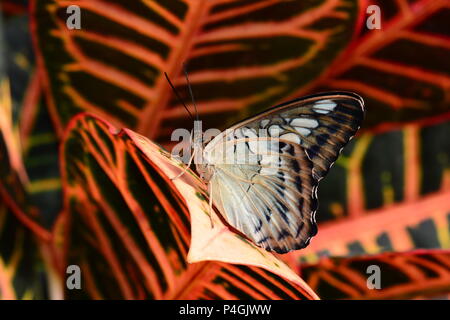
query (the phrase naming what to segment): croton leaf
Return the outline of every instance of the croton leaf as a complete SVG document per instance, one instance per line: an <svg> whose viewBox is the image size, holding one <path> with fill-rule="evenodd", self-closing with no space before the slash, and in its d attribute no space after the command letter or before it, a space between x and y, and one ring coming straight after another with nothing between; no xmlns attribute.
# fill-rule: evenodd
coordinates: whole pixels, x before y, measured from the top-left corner
<svg viewBox="0 0 450 320"><path fill-rule="evenodd" d="M21 114L21 107L27 94L27 87L35 68L32 42L29 27L29 19L27 14L22 14L9 18L4 21L4 41L2 45L5 49L4 57L6 66L6 70L11 86L11 96L13 104L13 121L15 125L18 121Z"/></svg>
<svg viewBox="0 0 450 320"><path fill-rule="evenodd" d="M450 190L450 144L448 138L450 131L450 121L441 123L425 125L415 124L406 125L396 130L380 133L366 132L351 141L328 175L322 182L318 191L320 203L317 219L321 222L337 219L355 218L369 214L374 210L414 202L425 196Z"/></svg>
<svg viewBox="0 0 450 320"><path fill-rule="evenodd" d="M184 61L188 65L192 86L197 98L201 117L209 127L223 128L229 122L268 107L316 78L345 48L357 28L358 0L290 1L188 1L129 1L125 0L107 1L80 0L76 1L34 0L32 4L33 28L41 68L46 70L52 114L61 132L71 117L81 110L88 110L115 124L128 127L146 136L155 138L159 134L165 141L173 128L185 124L186 112L174 99L162 72L167 72L183 96L187 92L181 69ZM68 18L67 7L74 4L81 8L81 30L69 29L66 24Z"/></svg>
<svg viewBox="0 0 450 320"><path fill-rule="evenodd" d="M52 268L46 259L49 255L51 234L36 223L38 219L35 211L28 201L29 197L16 172L9 160L9 154L3 134L0 130L0 259L0 300L11 299L44 299L50 296L57 297L48 290L47 285L48 279L53 277Z"/></svg>
<svg viewBox="0 0 450 320"><path fill-rule="evenodd" d="M30 196L30 200L36 208L41 219L42 225L47 228L51 228L62 207L62 195L58 151L59 141L49 116L46 102L42 93L42 89L39 77L35 75L29 85L27 92L27 96L23 104L21 115L21 139L23 147L23 156L29 180L27 186L27 190Z"/></svg>
<svg viewBox="0 0 450 320"><path fill-rule="evenodd" d="M13 110L10 87L9 80L4 65L3 57L4 49L0 53L0 137L3 143L2 150L4 148L3 152L0 156L5 158L5 161L9 166L1 170L2 172L3 179L6 183L5 175L11 173L17 175L17 178L21 180L21 183L26 183L28 180L22 159L21 152L20 142L16 128L13 123ZM3 38L1 35L2 30L1 25L1 19L0 22L0 42Z"/></svg>
<svg viewBox="0 0 450 320"><path fill-rule="evenodd" d="M13 120L13 105L8 77L6 71L4 58L6 54L0 54L0 164L0 197L3 203L7 203L9 208L14 212L17 212L17 217L31 226L39 219L35 214L29 203L29 197L26 190L26 186L28 179L22 157L22 147L20 142L18 129ZM3 37L2 21L0 15L0 43ZM5 47L1 47L3 52ZM40 228L37 226L36 230Z"/></svg>
<svg viewBox="0 0 450 320"><path fill-rule="evenodd" d="M50 238L49 232L45 230L38 224L40 219L34 207L30 204L29 197L25 187L20 180L20 175L13 169L15 169L11 164L9 156L9 150L4 138L3 132L0 130L0 160L2 164L0 167L0 203L6 205L16 216L21 222L34 232L37 237L44 241L48 241Z"/></svg>
<svg viewBox="0 0 450 320"><path fill-rule="evenodd" d="M349 50L336 61L316 84L314 90L328 90L343 89L357 92L363 96L369 111L365 120L365 128L376 126L380 129L385 129L402 123L425 118L428 123L450 118L450 58L450 34L449 25L450 11L447 0L428 0L394 1L370 0L367 5L374 4L379 6L381 15L381 29L369 30L365 28L361 36L354 42Z"/></svg>
<svg viewBox="0 0 450 320"><path fill-rule="evenodd" d="M268 252L256 247L247 240L231 232L209 208L204 187L191 171L180 178L172 181L183 165L170 159L168 154L145 138L127 129L120 131L90 115L81 114L70 121L65 137L61 156L66 209L69 214L66 224L70 235L66 241L66 254L67 264L78 265L83 273L83 290L68 290L67 298L186 299L244 299L317 298L314 292L287 266ZM211 230L211 225L210 216L215 227ZM190 220L192 224L192 240L190 228Z"/></svg>
<svg viewBox="0 0 450 320"><path fill-rule="evenodd" d="M302 265L300 272L309 285L314 289L325 299L406 299L418 297L423 298L428 296L435 297L450 292L450 251L429 250L401 253L389 253L373 256L350 258L333 258L323 259L319 263ZM379 275L379 283L374 279Z"/></svg>
<svg viewBox="0 0 450 320"><path fill-rule="evenodd" d="M45 299L49 298L49 291L47 287L48 271L50 270L47 266L40 250L44 250L28 228L24 226L20 220L16 218L15 213L10 210L0 198L0 300L23 299Z"/></svg>
<svg viewBox="0 0 450 320"><path fill-rule="evenodd" d="M35 66L29 27L29 18L25 15L18 15L8 19L4 24L6 53L4 57L6 61L6 70L11 83L12 110L7 111L12 114L12 129L13 134L9 134L9 139L20 138L20 146L16 143L21 150L13 151L9 146L9 151L13 156L15 160L9 162L18 163L15 171L27 179L22 178L30 201L34 206L41 219L40 221L47 229L51 226L61 207L61 188L59 176L58 153L58 141L51 122L43 95L42 83L40 79L39 72L35 72ZM11 117L2 116L0 122L5 121ZM1 107L5 108L9 104L3 103ZM24 164L21 165L22 157Z"/></svg>
<svg viewBox="0 0 450 320"><path fill-rule="evenodd" d="M49 240L49 233L38 226L27 203L27 195L24 185L27 181L27 177L22 160L21 147L19 143L17 128L13 125L13 109L10 89L3 59L5 55L1 51L0 56L0 180L0 299L46 298L45 277L43 273L43 260L40 254L39 246L31 230L35 231L40 240ZM0 42L4 41L1 33L3 32L0 15Z"/></svg>
<svg viewBox="0 0 450 320"><path fill-rule="evenodd" d="M290 253L284 256L284 260L289 263L295 269L304 262L316 262L322 256L354 256L391 251L407 251L417 249L450 249L450 190L425 197L417 201L374 211L355 219L348 219L340 222L324 223L319 226L320 232L306 249Z"/></svg>

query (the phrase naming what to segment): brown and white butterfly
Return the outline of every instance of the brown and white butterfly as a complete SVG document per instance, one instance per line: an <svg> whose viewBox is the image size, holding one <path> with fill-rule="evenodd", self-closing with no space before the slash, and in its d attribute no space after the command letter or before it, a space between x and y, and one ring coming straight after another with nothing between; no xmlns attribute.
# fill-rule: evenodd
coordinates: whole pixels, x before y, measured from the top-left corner
<svg viewBox="0 0 450 320"><path fill-rule="evenodd" d="M212 201L229 224L244 234L260 247L279 253L284 253L306 247L317 232L315 216L318 207L317 194L318 183L326 174L337 158L342 149L359 129L364 116L364 101L358 94L344 92L332 92L313 95L290 101L274 107L260 114L238 123L222 133L205 145L194 140L194 153L201 153L203 159L195 166L202 179L207 183Z"/></svg>

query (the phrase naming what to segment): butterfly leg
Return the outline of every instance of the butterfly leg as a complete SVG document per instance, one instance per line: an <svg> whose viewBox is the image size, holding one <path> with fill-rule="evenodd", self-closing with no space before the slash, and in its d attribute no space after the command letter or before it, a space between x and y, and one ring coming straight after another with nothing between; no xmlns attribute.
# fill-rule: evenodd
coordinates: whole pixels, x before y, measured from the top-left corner
<svg viewBox="0 0 450 320"><path fill-rule="evenodd" d="M194 158L195 154L195 149L192 153L192 154L187 165L186 166L186 167L181 173L176 176L170 179L172 180L172 181L177 179L184 175L186 173L190 166Z"/></svg>

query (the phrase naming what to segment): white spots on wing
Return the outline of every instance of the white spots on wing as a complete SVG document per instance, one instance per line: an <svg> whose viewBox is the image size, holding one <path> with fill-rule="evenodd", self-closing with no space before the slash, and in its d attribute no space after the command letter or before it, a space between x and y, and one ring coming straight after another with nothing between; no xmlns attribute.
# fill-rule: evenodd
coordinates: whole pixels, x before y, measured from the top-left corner
<svg viewBox="0 0 450 320"><path fill-rule="evenodd" d="M264 128L269 124L270 120L269 119L265 119L261 121L260 124L260 128Z"/></svg>
<svg viewBox="0 0 450 320"><path fill-rule="evenodd" d="M286 144L285 146L279 149L279 151L280 149L282 153L285 153L289 151L292 146L290 144Z"/></svg>
<svg viewBox="0 0 450 320"><path fill-rule="evenodd" d="M246 144L242 143L237 143L236 146L236 154L241 155L249 154L248 153Z"/></svg>
<svg viewBox="0 0 450 320"><path fill-rule="evenodd" d="M252 153L257 153L258 149L258 135L257 135L255 130L250 128L245 127L241 129L245 137L248 138L247 143L248 143L248 147Z"/></svg>
<svg viewBox="0 0 450 320"><path fill-rule="evenodd" d="M280 126L278 125L271 125L268 130L269 131L269 135L272 137L278 137L280 133L282 130Z"/></svg>
<svg viewBox="0 0 450 320"><path fill-rule="evenodd" d="M311 132L311 130L306 128L295 127L295 129L300 135L304 136L308 136Z"/></svg>
<svg viewBox="0 0 450 320"><path fill-rule="evenodd" d="M278 169L273 167L262 167L260 173L261 176L272 176L277 175L278 171Z"/></svg>
<svg viewBox="0 0 450 320"><path fill-rule="evenodd" d="M300 138L297 134L293 133L287 133L280 136L280 139L286 140L297 144L300 144Z"/></svg>
<svg viewBox="0 0 450 320"><path fill-rule="evenodd" d="M259 149L260 151L260 145L259 147L260 143L259 144L258 140L253 140L248 142L249 148L251 152L256 153L257 153Z"/></svg>
<svg viewBox="0 0 450 320"><path fill-rule="evenodd" d="M241 129L244 136L248 138L256 138L258 137L254 129L249 128L245 127Z"/></svg>
<svg viewBox="0 0 450 320"><path fill-rule="evenodd" d="M316 221L316 216L317 210L313 210L315 211L312 211L311 216L311 220L315 225Z"/></svg>
<svg viewBox="0 0 450 320"><path fill-rule="evenodd" d="M279 155L264 155L263 157L262 155L261 165L267 165L276 164L278 167L279 163Z"/></svg>
<svg viewBox="0 0 450 320"><path fill-rule="evenodd" d="M233 134L236 139L239 139L244 137L244 135L242 131L242 129L236 129Z"/></svg>
<svg viewBox="0 0 450 320"><path fill-rule="evenodd" d="M312 188L312 192L315 198L317 199L317 192L318 188L317 185Z"/></svg>
<svg viewBox="0 0 450 320"><path fill-rule="evenodd" d="M242 143L237 143L236 146L235 158L234 162L227 162L227 164L253 164L257 163L258 159L257 155L252 151L253 152L249 152L251 151L250 142L248 145L244 143L240 142ZM256 150L257 148L257 144L253 146Z"/></svg>
<svg viewBox="0 0 450 320"><path fill-rule="evenodd" d="M275 175L278 173L278 169L280 165L279 159L280 161L279 155L263 155L261 161L260 160L261 169L260 174L262 175L266 175L270 176Z"/></svg>
<svg viewBox="0 0 450 320"><path fill-rule="evenodd" d="M262 154L268 154L276 152L278 152L278 145L277 141L273 140L259 140L258 143L258 152Z"/></svg>
<svg viewBox="0 0 450 320"><path fill-rule="evenodd" d="M233 145L229 147L223 152L223 155L222 152L219 152L215 159L217 164L224 163L234 163L236 158L236 155L234 149L234 145Z"/></svg>
<svg viewBox="0 0 450 320"><path fill-rule="evenodd" d="M295 118L297 119L293 119L290 123L290 125L296 127L311 128L315 128L319 126L319 122L318 121L314 119L304 118Z"/></svg>
<svg viewBox="0 0 450 320"><path fill-rule="evenodd" d="M317 113L323 114L327 114L331 111L333 111L337 104L331 100L323 100L316 102L313 106L313 111Z"/></svg>
<svg viewBox="0 0 450 320"><path fill-rule="evenodd" d="M244 135L246 139L245 144L248 145L248 149L254 154L258 154L264 151L265 150L269 149L268 141L265 139L260 139L255 129L245 127L245 128L242 129Z"/></svg>

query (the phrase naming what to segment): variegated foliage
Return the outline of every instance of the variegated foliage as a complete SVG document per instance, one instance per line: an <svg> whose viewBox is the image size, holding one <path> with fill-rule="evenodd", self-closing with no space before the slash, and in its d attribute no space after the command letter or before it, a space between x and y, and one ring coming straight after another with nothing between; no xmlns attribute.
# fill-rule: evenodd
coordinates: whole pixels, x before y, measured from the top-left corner
<svg viewBox="0 0 450 320"><path fill-rule="evenodd" d="M285 1L164 1L31 0L30 20L37 62L30 53L25 17L15 18L26 10L26 1L2 1L7 20L6 41L9 51L7 64L13 103L8 103L8 81L2 81L0 168L0 298L60 297L66 263L81 263L86 276L82 293L69 292L67 298L311 298L315 296L302 281L273 256L259 250L218 222L221 227L210 232L207 206L196 181L168 182L167 175L177 168L150 143L132 131L115 131L103 122L89 117L72 122L69 133L63 131L76 113L88 110L120 128L125 126L167 145L172 128L192 126L186 113L173 96L161 73L167 71L184 99L188 96L181 70L183 62L187 64L204 127L224 127L273 104L311 92L346 89L363 95L368 111L362 134L349 145L319 189L319 233L308 248L282 257L294 270L300 270L310 286L325 298L405 298L439 295L448 290L448 278L442 270L448 263L445 253L394 254L316 263L324 256L356 256L383 252L450 247L449 156L449 57L448 4L446 0L371 1L361 0ZM367 261L386 265L394 280L380 293L365 290L361 278ZM382 30L365 29L366 7L372 3L381 7ZM66 29L67 6L76 3L82 9L82 30ZM60 216L62 198L57 151L65 135L63 168L66 209ZM34 281L43 274L52 281ZM229 248L238 248L235 256ZM56 268L59 279L53 277Z"/></svg>
<svg viewBox="0 0 450 320"><path fill-rule="evenodd" d="M315 294L298 276L275 257L228 230L219 220L215 219L215 231L209 237L206 231L195 232L202 224L207 226L204 230L211 229L207 202L203 196L204 192L198 181L190 175L175 183L170 180L180 169L179 164L171 161L166 153L146 139L128 130L120 131L92 117L82 115L73 119L66 135L62 152L64 178L66 217L63 222L70 237L65 240L67 264L79 265L83 269L85 291L67 291L68 297L132 299L233 299L252 298L257 299L316 298ZM191 235L190 220L192 221L192 240ZM199 244L199 238L205 239Z"/></svg>
<svg viewBox="0 0 450 320"><path fill-rule="evenodd" d="M450 291L450 252L435 250L425 251L418 251L400 254L390 253L368 257L358 258L341 258L325 259L316 264L306 264L301 267L300 273L308 282L324 299L398 299L438 297Z"/></svg>

